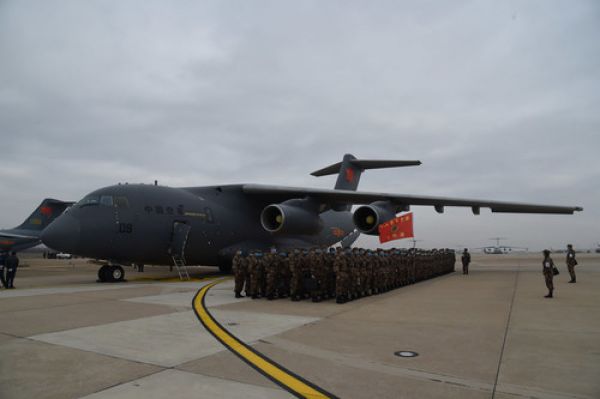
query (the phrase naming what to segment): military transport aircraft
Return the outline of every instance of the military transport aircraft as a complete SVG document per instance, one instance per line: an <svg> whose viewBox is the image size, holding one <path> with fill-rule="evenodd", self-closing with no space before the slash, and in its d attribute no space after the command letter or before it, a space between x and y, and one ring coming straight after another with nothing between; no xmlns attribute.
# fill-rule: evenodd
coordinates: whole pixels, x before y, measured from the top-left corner
<svg viewBox="0 0 600 399"><path fill-rule="evenodd" d="M43 242L50 248L82 256L110 260L109 264L102 267L98 274L101 281L123 280L124 272L120 264L162 264L179 266L187 264L216 265L226 271L235 250L327 246L340 242L356 231L377 236L379 225L394 218L397 213L409 210L410 205L433 206L439 214L448 206L471 207L473 214L479 214L481 208L490 208L492 212L571 214L583 208L577 207L543 205L356 191L362 171L370 169L420 165L420 161L360 160L347 153L342 161L312 173L313 177L338 174L335 189L319 189L247 184L178 188L138 184L122 184L99 189L86 196L48 227L42 236ZM350 212L352 204L362 204L354 212Z"/></svg>
<svg viewBox="0 0 600 399"><path fill-rule="evenodd" d="M40 235L45 228L55 219L62 214L67 207L72 205L74 202L68 202L51 199L44 199L42 202L26 220L20 226L10 229L0 230L0 251L20 251L37 245L41 243Z"/></svg>
<svg viewBox="0 0 600 399"><path fill-rule="evenodd" d="M529 248L500 245L500 240L506 240L506 238L500 237L494 237L489 239L497 242L495 246L490 246L475 248L473 249L478 249L482 250L486 254L508 254L512 252L527 252Z"/></svg>

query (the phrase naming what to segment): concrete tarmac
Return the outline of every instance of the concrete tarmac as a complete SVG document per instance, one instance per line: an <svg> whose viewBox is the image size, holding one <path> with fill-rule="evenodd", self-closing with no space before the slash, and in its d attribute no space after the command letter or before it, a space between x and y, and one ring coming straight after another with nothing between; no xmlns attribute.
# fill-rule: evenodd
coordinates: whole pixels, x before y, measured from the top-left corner
<svg viewBox="0 0 600 399"><path fill-rule="evenodd" d="M469 276L465 276L459 271L436 279L340 305L327 301L321 303L240 299L233 298L232 281L225 281L210 289L206 298L207 307L220 324L247 344L298 375L341 398L600 398L600 254L578 254L577 283L571 285L562 254L553 255L562 273L555 278L555 298L547 299L539 254L511 255L474 255ZM188 398L242 397L247 398L284 398L293 396L233 355L205 330L192 311L192 298L200 288L217 277L213 268L191 268L194 282L178 282L166 267L148 267L143 274L126 267L128 283L96 284L97 266L80 260L21 259L25 266L19 269L13 290L0 290L0 398ZM393 355L397 351L416 351L417 357L403 358Z"/></svg>

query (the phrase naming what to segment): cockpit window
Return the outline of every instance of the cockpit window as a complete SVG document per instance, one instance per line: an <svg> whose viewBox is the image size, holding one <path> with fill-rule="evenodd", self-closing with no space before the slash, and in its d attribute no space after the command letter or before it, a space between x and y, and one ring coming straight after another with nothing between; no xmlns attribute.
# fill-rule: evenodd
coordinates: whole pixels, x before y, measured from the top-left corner
<svg viewBox="0 0 600 399"><path fill-rule="evenodd" d="M127 197L121 196L114 197L109 195L95 196L97 195L90 195L85 197L75 205L79 207L90 206L96 206L100 205L103 206L108 207L129 208L129 203Z"/></svg>
<svg viewBox="0 0 600 399"><path fill-rule="evenodd" d="M76 206L81 207L94 205L98 205L100 200L101 199L97 196L91 195L85 197L76 204Z"/></svg>
<svg viewBox="0 0 600 399"><path fill-rule="evenodd" d="M100 204L103 206L113 207L113 198L112 196L104 195L100 197Z"/></svg>
<svg viewBox="0 0 600 399"><path fill-rule="evenodd" d="M114 197L114 203L116 207L121 208L129 208L129 203L127 197L121 196L117 197Z"/></svg>

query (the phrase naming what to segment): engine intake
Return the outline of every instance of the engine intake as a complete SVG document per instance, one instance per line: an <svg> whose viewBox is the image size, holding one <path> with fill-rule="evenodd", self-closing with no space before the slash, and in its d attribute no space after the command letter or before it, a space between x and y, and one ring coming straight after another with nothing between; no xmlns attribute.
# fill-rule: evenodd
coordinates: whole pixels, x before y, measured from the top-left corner
<svg viewBox="0 0 600 399"><path fill-rule="evenodd" d="M390 203L386 201L378 201L367 205L363 205L356 209L353 215L353 221L357 229L362 233L370 235L378 235L378 226L392 219L396 216L395 207Z"/></svg>
<svg viewBox="0 0 600 399"><path fill-rule="evenodd" d="M265 207L262 212L260 217L263 228L268 232L282 234L298 234L313 235L319 233L323 227L323 223L318 213L318 205L309 200L299 199L292 199L279 204L272 204Z"/></svg>

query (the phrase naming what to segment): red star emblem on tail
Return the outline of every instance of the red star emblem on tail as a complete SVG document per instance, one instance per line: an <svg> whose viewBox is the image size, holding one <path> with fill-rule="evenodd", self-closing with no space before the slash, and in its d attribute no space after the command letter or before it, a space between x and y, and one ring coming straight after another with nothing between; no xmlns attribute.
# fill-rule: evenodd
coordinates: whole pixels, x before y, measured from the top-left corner
<svg viewBox="0 0 600 399"><path fill-rule="evenodd" d="M45 216L51 216L53 212L51 207L47 206L42 206L40 209L41 214Z"/></svg>
<svg viewBox="0 0 600 399"><path fill-rule="evenodd" d="M348 182L352 182L354 178L354 170L350 168L347 168L345 171L345 177Z"/></svg>

